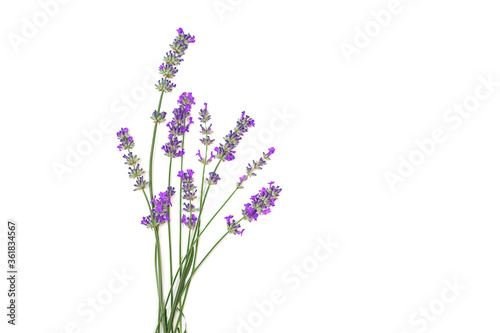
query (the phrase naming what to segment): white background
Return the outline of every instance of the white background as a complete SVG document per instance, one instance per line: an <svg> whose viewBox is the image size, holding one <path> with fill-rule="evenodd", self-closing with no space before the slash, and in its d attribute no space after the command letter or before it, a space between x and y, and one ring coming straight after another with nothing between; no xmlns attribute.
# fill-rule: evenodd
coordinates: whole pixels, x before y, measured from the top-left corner
<svg viewBox="0 0 500 333"><path fill-rule="evenodd" d="M38 0L1 3L1 136L2 140L1 245L2 271L6 272L6 219L18 221L18 326L6 325L6 278L1 278L1 327L8 332L153 332L156 315L153 233L139 224L147 210L141 193L134 192L114 136L120 126L128 126L136 141L135 153L147 164L152 128L150 113L157 108L159 94L151 89L141 96L143 80L150 89L160 75L153 74L180 26L197 37L190 46L175 81L177 88L165 98L162 109L171 117L178 96L184 91L194 92L197 110L207 101L217 142L231 129L243 109L257 121L246 137L232 167L224 166L226 181L213 191L207 216L227 197L246 164L270 146L277 148L271 162L220 212L202 245L205 251L225 230L224 215L237 215L250 196L272 179L284 189L272 213L246 225L244 236L225 240L196 277L190 292L186 313L189 333L271 332L494 332L500 330L498 211L500 180L499 85L462 122L446 120L447 109L473 99L477 89L486 94L479 77L500 82L499 9L495 1L401 1L397 10L382 28L370 13L388 9L391 1L265 1L261 0L181 1L69 1L54 8L48 20ZM401 159L422 158L415 141L430 140L435 129L445 132L445 142L435 143L431 152L391 190L385 173L398 174ZM155 192L165 188L167 159L157 150ZM86 145L85 131L95 135L87 155L67 166L68 151ZM132 279L109 299L104 298L115 274L124 270ZM201 173L193 154L200 148L196 124L189 137L188 166ZM330 239L341 245L330 254L317 246ZM109 301L97 312L86 304L94 297ZM104 118L114 126L110 133L95 134ZM281 303L269 307L270 294L282 292ZM168 257L166 228L162 229L163 258ZM347 58L340 48L358 45L356 53ZM71 169L58 177L53 167L59 163ZM166 141L167 131L162 125L157 148ZM358 31L368 27L372 36L365 41ZM457 283L467 289L453 293L448 284ZM300 276L291 269L304 266L309 273ZM418 312L430 308L428 318ZM34 22L36 31L25 27ZM255 302L266 305L260 311Z"/></svg>

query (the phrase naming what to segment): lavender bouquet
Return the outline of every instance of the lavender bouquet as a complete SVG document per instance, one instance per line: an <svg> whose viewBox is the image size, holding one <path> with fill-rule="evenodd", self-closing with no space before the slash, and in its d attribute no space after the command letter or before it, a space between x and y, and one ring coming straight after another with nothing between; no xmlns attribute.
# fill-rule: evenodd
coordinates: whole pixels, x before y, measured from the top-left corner
<svg viewBox="0 0 500 333"><path fill-rule="evenodd" d="M225 216L226 231L204 256L199 255L199 240L211 223L236 192L268 162L276 150L272 147L258 160L248 164L246 171L235 184L235 189L210 219L202 216L210 186L216 186L221 177L216 172L222 162L228 162L235 159L236 148L244 135L250 128L255 126L254 120L243 112L237 120L236 125L213 150L208 148L216 141L209 136L213 134L210 114L206 102L198 114L201 130L201 144L205 148L197 153L198 161L203 165L198 188L195 184L195 171L184 166L184 157L186 153L185 138L194 122L190 112L196 103L191 92L182 93L177 102L178 106L173 111L172 121L165 123L168 130L166 142L161 148L169 161L168 176L168 187L162 192L155 195L153 189L153 162L158 126L166 121L166 112L161 111L162 101L165 93L172 92L176 85L171 81L177 73L189 44L195 43L195 37L185 33L180 27L178 33L159 67L159 72L162 76L156 87L160 94L158 109L153 112L151 118L154 124L149 163L149 180L144 179L145 172L139 163L139 158L132 151L136 143L128 128L122 128L117 134L119 142L118 149L127 152L122 156L129 167L129 177L135 180L135 191L142 191L146 200L148 215L142 218L141 224L155 232L155 270L158 298L158 319L155 332L173 333L186 332L184 309L188 292L194 275L213 250L223 241L228 234L242 235L244 230L241 225L242 220L256 221L260 215L269 214L282 189L271 182L250 198L250 202L244 204L240 218L236 219L233 215ZM164 289L164 282L159 227L166 224L168 235L169 261L169 287ZM178 260L173 258L174 238L171 226L177 216L179 225L178 246ZM172 206L172 199L178 191L179 208L177 213ZM212 171L207 171L213 159L218 161ZM181 165L174 167L173 162L177 159ZM177 192L173 184L178 179ZM183 228L187 228L187 234L182 235Z"/></svg>

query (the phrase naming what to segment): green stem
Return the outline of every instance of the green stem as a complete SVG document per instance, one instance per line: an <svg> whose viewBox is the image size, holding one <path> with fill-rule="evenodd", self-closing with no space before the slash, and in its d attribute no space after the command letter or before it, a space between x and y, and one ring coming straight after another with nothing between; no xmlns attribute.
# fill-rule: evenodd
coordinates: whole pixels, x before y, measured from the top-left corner
<svg viewBox="0 0 500 333"><path fill-rule="evenodd" d="M161 311L161 312L163 316L166 312L166 308L168 303L168 299L171 295L172 294L174 285L172 283L169 290L169 291L165 299L166 300L163 305L162 304ZM180 268L178 268L175 275L174 280L174 284L176 280L177 282L177 277L178 277L180 272ZM181 263L181 265L188 259L188 255L191 253L188 253L183 259ZM159 326L157 326L156 331L157 332Z"/></svg>
<svg viewBox="0 0 500 333"><path fill-rule="evenodd" d="M155 275L157 288L159 305L158 308L158 320L160 320L161 313L161 309L163 304L163 295L162 278L161 261L160 246L157 227L154 228L155 232ZM153 217L151 204L150 203L144 190L142 189L146 202L147 202L151 217ZM166 323L166 316L165 314L164 322ZM160 266L160 270L159 267L157 267Z"/></svg>
<svg viewBox="0 0 500 333"><path fill-rule="evenodd" d="M157 289L159 306L158 304L158 320L160 323L161 314L161 310L163 303L162 295L161 294L159 285L158 268L158 244L155 239L155 274Z"/></svg>
<svg viewBox="0 0 500 333"><path fill-rule="evenodd" d="M210 184L209 184L206 191L203 199L203 203L201 207L200 208L200 214L201 216L201 212L205 204L208 193L211 186ZM221 160L219 160L219 161L215 168L213 172L215 173L217 170L221 162Z"/></svg>
<svg viewBox="0 0 500 333"><path fill-rule="evenodd" d="M181 264L185 262L188 258L190 258L191 253L193 250L193 244L198 241L198 238L196 238L191 245L190 249L184 258ZM172 284L166 297L168 301L169 296L171 296L173 291L173 284ZM166 310L167 305L167 301L165 301L163 306L162 307L162 315L164 315ZM176 273L174 279L174 283L179 275L179 273L180 269L178 269ZM198 268L199 268L208 255L208 253L203 260L202 260L198 266ZM201 233L199 237L201 236L210 223L210 221ZM157 332L160 323L159 322L155 332ZM186 267L189 267L191 265L186 264ZM185 270L184 274L185 274L189 271ZM226 236L228 232L224 235L224 237ZM212 221L215 216L210 220ZM209 252L210 253L213 249Z"/></svg>
<svg viewBox="0 0 500 333"><path fill-rule="evenodd" d="M150 195L151 201L153 198L153 161L154 151L155 145L156 135L158 124L156 121L155 123L152 140L150 156L149 165L149 181ZM164 91L162 91L160 97L157 111L158 115L160 112Z"/></svg>
<svg viewBox="0 0 500 333"><path fill-rule="evenodd" d="M148 205L151 216L152 218L152 208L150 202L147 197L146 193L145 192L143 188L142 191L146 200L146 201Z"/></svg>
<svg viewBox="0 0 500 333"><path fill-rule="evenodd" d="M185 296L186 298L190 285L191 281L194 276L194 275L206 259L219 244L229 233L229 231L227 231L211 249L205 256L201 261L199 265L194 268L192 273L189 279L186 284L186 289ZM184 297L184 301L180 306L180 313L182 313L184 306L185 302L185 298ZM176 323L175 328L177 328L179 324L180 317L180 315Z"/></svg>
<svg viewBox="0 0 500 333"><path fill-rule="evenodd" d="M154 229L156 242L156 253L155 257L157 258L157 264L156 268L157 278L157 284L159 296L159 301L160 303L159 308L159 312L161 313L160 309L164 299L163 296L163 288L162 284L163 280L162 273L162 269L161 250L159 238L158 226L157 225ZM166 331L166 325L165 327L166 319L166 314L163 319L164 323L164 331ZM164 316L160 314L160 316L160 317Z"/></svg>
<svg viewBox="0 0 500 333"><path fill-rule="evenodd" d="M179 266L181 269L181 275L182 273L182 269L181 265L182 257L182 209L182 179L180 179L179 182ZM184 145L185 135L183 134L182 138L182 142L181 151L184 149ZM181 169L183 172L183 159L184 155L182 155L181 158ZM184 120L184 126L186 125Z"/></svg>
<svg viewBox="0 0 500 333"><path fill-rule="evenodd" d="M200 198L200 211L198 217L198 222L195 229L195 233L198 237L197 238L198 240L200 235L201 217L207 196L211 186L209 183L202 203L201 196L203 196L203 192L201 193ZM198 243L196 243L195 257L194 259L196 264L196 260L198 249ZM215 173L217 170L221 162L221 160L219 160L213 172Z"/></svg>
<svg viewBox="0 0 500 333"><path fill-rule="evenodd" d="M194 251L199 239L214 219L236 192L238 189L237 187L230 196L226 200L224 203L212 217L200 233L199 229L193 233L193 238L189 237L188 244L188 248L187 252L178 269L176 273L167 296L166 295L166 299L171 298L171 304L172 310L175 303L175 307L179 301L179 291L181 296L184 292L184 282L191 267L191 261L193 258L192 252ZM178 276L181 269L182 265L187 259L188 261L185 266L184 276L180 276L179 287L176 298L176 302L173 301L173 288ZM201 215L206 199L210 186L209 185L205 194L203 198L203 203L200 209L199 220L200 222ZM165 301L162 307L162 315L165 314L168 301ZM200 266L204 261L208 255L208 253L200 263L193 271L193 275ZM175 316L175 313L171 313L170 318L167 325L171 328L172 320L172 316ZM215 172L220 164L220 160L214 171ZM188 280L188 288L189 290L190 280ZM199 222L196 226L199 227ZM158 331L159 324L157 328Z"/></svg>
<svg viewBox="0 0 500 333"><path fill-rule="evenodd" d="M159 313L161 313L161 306L163 303L162 280L161 261L161 252L157 228L155 228L156 243L155 250L155 271L157 275L156 279L157 283L157 287L159 295L160 300L159 309ZM153 200L153 160L155 144L158 123L155 123L154 128L151 146L151 149L149 163L149 181L150 197L149 201L143 189L143 191L151 213L151 218L153 218L151 206L149 202ZM161 107L164 92L162 90L160 97L157 111L159 114ZM165 326L163 330L166 330ZM166 322L166 315L165 320Z"/></svg>
<svg viewBox="0 0 500 333"><path fill-rule="evenodd" d="M187 260L188 262L185 267L187 268L184 273L186 276L189 271L192 261L191 262L192 257L192 253L194 250L194 243L198 241L198 239L203 233L215 216L211 219L211 220L196 239L194 239L188 252L184 257L181 263L181 265ZM165 301L161 312L163 316L165 313L168 302L168 298L172 296L173 294L173 290L174 284L171 284L171 286L168 293L166 297L166 301ZM180 266L176 272L174 279L174 283L176 282L180 272ZM181 275L179 285L182 285L182 280L185 280L185 276L184 279Z"/></svg>
<svg viewBox="0 0 500 333"><path fill-rule="evenodd" d="M163 281L162 274L161 248L159 239L158 226L155 229L155 236L156 241L155 254L155 269L157 276L157 287L161 298L161 302L159 306L159 313L161 313L161 307L163 303L163 289L162 285ZM150 200L147 200L147 197L143 189L144 195L148 203L149 208L151 213L151 218L153 218L152 209L150 203L154 198L153 183L153 161L155 145L158 122L155 122L152 139L151 146L150 156L149 161L149 184ZM157 111L156 109L158 115L161 111L161 107L164 94L164 91L161 91ZM164 332L167 333L166 320L166 313L164 319ZM170 229L169 231L169 238L170 236Z"/></svg>
<svg viewBox="0 0 500 333"><path fill-rule="evenodd" d="M200 212L198 216L198 220L197 229L195 229L195 233L193 234L193 238L195 234L196 236L196 230L198 230L198 232L201 225L201 212L202 202L204 190L204 184L205 176L206 164L208 152L208 145L206 145L204 157L203 170L202 172L200 198ZM184 306L185 301L186 303L187 292L186 293L182 302L181 303L181 310ZM205 137L208 141L208 134L206 134ZM188 239L188 249L189 247L189 237ZM217 165L216 169L219 166ZM182 322L181 320L181 324L182 326ZM195 259L196 261L196 256Z"/></svg>
<svg viewBox="0 0 500 333"><path fill-rule="evenodd" d="M173 282L173 278L172 257L172 250L171 231L170 222L167 222L168 227L169 247L170 270L170 283L172 286ZM168 182L168 186L170 189L171 181L171 177L172 161L172 157L170 157L169 170ZM170 206L167 206L168 217L169 216L170 218ZM173 301L173 295L171 295L171 301ZM171 310L173 313L173 306Z"/></svg>
<svg viewBox="0 0 500 333"><path fill-rule="evenodd" d="M180 295L179 293L183 291L183 287L187 277L189 273L189 268L191 267L192 261L192 255L186 255L185 259L189 258L186 264L187 269L184 270L183 274L180 275L179 283L178 290L177 288L175 299L171 301L171 305L172 309L176 309L179 302ZM174 331L172 326L173 322L173 318L175 317L176 313L177 312L172 310L169 317L167 324L167 325L172 332ZM172 298L173 296L173 289L174 285L172 283L169 294ZM179 272L180 268L177 270ZM165 308L166 306L168 304L165 304Z"/></svg>

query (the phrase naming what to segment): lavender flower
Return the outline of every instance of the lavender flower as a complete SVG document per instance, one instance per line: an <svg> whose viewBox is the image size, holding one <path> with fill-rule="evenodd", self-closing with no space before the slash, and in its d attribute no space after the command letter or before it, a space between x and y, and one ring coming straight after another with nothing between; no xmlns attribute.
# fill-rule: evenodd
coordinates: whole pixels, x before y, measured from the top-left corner
<svg viewBox="0 0 500 333"><path fill-rule="evenodd" d="M180 177L182 181L182 192L184 193L183 198L184 199L190 201L191 201L197 198L195 194L196 194L196 186L194 185L193 174L194 176L194 171L190 169L189 169L184 172L182 170L178 172L178 177Z"/></svg>
<svg viewBox="0 0 500 333"><path fill-rule="evenodd" d="M195 104L193 94L184 92L180 96L178 101L179 107L174 109L173 113L174 115L173 120L166 124L169 129L169 140L162 148L167 156L175 158L176 157L184 156L184 151L181 147L182 141L178 137L183 135L189 131L189 126L194 123L190 115L191 107Z"/></svg>
<svg viewBox="0 0 500 333"><path fill-rule="evenodd" d="M136 183L134 185L134 191L140 190L144 190L148 183L143 177L144 171L138 163L139 158L130 151L135 145L133 138L130 134L128 128L122 128L117 134L118 139L120 143L117 148L121 151L126 149L129 153L122 156L126 160L125 164L129 165L129 178L136 179Z"/></svg>
<svg viewBox="0 0 500 333"><path fill-rule="evenodd" d="M151 118L154 122L155 123L161 123L165 121L166 121L166 112L159 112L155 110L152 114Z"/></svg>
<svg viewBox="0 0 500 333"><path fill-rule="evenodd" d="M178 55L183 56L189 45L189 43L194 43L195 41L195 37L190 35L189 33L185 34L182 28L178 28L180 29L177 29L178 35L174 40L174 41L170 46L172 50L173 51Z"/></svg>
<svg viewBox="0 0 500 333"><path fill-rule="evenodd" d="M215 156L211 150L211 156L206 161L201 155L200 149L199 151L198 149L198 153L195 155L199 157L198 161L203 164L206 165L210 164L215 157Z"/></svg>
<svg viewBox="0 0 500 333"><path fill-rule="evenodd" d="M187 218L185 214L183 214L181 221L184 224L190 229L194 228L197 219L193 213L198 210L195 207L191 202L196 199L196 194L197 190L194 184L194 178L193 180L194 170L189 169L184 172L182 170L178 172L178 177L180 177L182 181L182 185L183 199L190 201L184 204L183 210L189 213Z"/></svg>
<svg viewBox="0 0 500 333"><path fill-rule="evenodd" d="M181 222L185 225L190 229L194 229L194 228L196 224L197 218L195 215L196 214L191 214L191 218L187 218L185 214L183 214L181 220Z"/></svg>
<svg viewBox="0 0 500 333"><path fill-rule="evenodd" d="M195 155L199 157L198 161L202 163L204 163L204 159L201 155L200 149L199 151L198 149L198 153Z"/></svg>
<svg viewBox="0 0 500 333"><path fill-rule="evenodd" d="M173 158L182 156L184 154L184 150L179 148L181 148L181 142L183 141L179 141L177 137L170 133L169 138L169 142L163 146L162 145L162 150L164 151L166 156L173 157Z"/></svg>
<svg viewBox="0 0 500 333"><path fill-rule="evenodd" d="M166 55L163 59L164 63L159 66L159 72L163 77L156 86L156 89L164 93L167 92L171 92L176 85L169 79L173 79L179 70L174 66L178 66L183 60L182 57L187 49L189 44L195 42L194 36L192 36L189 34L185 34L182 28L177 29L178 35L170 46L172 50L166 53Z"/></svg>
<svg viewBox="0 0 500 333"><path fill-rule="evenodd" d="M264 152L262 157L256 162L256 160L252 161L252 165L249 163L246 169L247 170L246 174L240 177L238 183L237 181L237 186L238 190L243 188L242 183L252 176L256 176L255 172L257 169L261 170L263 166L267 164L267 161L269 161L272 154L274 154L275 150L272 146L271 148L269 148L267 153Z"/></svg>
<svg viewBox="0 0 500 333"><path fill-rule="evenodd" d="M201 116L198 118L200 121L201 122L206 123L211 120L211 116L207 109L207 103L204 103L205 108L200 110L199 115Z"/></svg>
<svg viewBox="0 0 500 333"><path fill-rule="evenodd" d="M144 177L142 176L140 176L136 178L136 183L134 185L134 191L143 190L145 189L148 184L148 182L144 180Z"/></svg>
<svg viewBox="0 0 500 333"><path fill-rule="evenodd" d="M210 139L209 135L213 133L212 129L211 128L212 124L210 124L207 128L207 122L211 120L211 116L208 111L207 108L207 103L204 103L205 108L200 110L199 114L199 118L198 119L204 124L200 124L201 129L200 133L204 134L204 137L199 140L203 143L201 144L208 146L212 144L215 140Z"/></svg>
<svg viewBox="0 0 500 333"><path fill-rule="evenodd" d="M185 92L180 95L178 100L178 104L184 105L189 112L191 109L191 105L195 105L194 98L190 92L188 93Z"/></svg>
<svg viewBox="0 0 500 333"><path fill-rule="evenodd" d="M120 142L120 143L117 147L120 151L124 150L128 150L132 149L135 145L134 140L133 142L133 137L129 135L129 131L128 128L121 128L121 129L118 133L117 131L117 136Z"/></svg>
<svg viewBox="0 0 500 333"><path fill-rule="evenodd" d="M135 178L140 176L144 174L145 173L143 169L140 166L140 164L136 164L130 167L129 168L129 178Z"/></svg>
<svg viewBox="0 0 500 333"><path fill-rule="evenodd" d="M129 152L128 155L125 155L123 156L126 160L125 164L129 165L133 165L137 163L139 161L138 157L131 152Z"/></svg>
<svg viewBox="0 0 500 333"><path fill-rule="evenodd" d="M159 197L157 200L156 195L151 202L152 206L153 216L157 223L162 224L170 220L168 213L168 206L172 206L171 197L175 194L175 190L173 187L169 187L166 192L159 192Z"/></svg>
<svg viewBox="0 0 500 333"><path fill-rule="evenodd" d="M168 187L167 191L159 193L158 198L157 198L156 194L151 202L153 216L149 215L147 217L143 217L141 224L142 224L150 228L152 228L170 221L170 218L168 214L168 207L172 205L171 198L175 193L175 189L172 187Z"/></svg>
<svg viewBox="0 0 500 333"><path fill-rule="evenodd" d="M185 207L182 209L187 212L192 212L190 213L197 211L198 209L190 202L188 203L183 203Z"/></svg>
<svg viewBox="0 0 500 333"><path fill-rule="evenodd" d="M164 70L162 66L168 65L175 66L181 65L180 64L183 60L181 56L176 53L172 51L168 51L163 59L164 63L159 68L160 71Z"/></svg>
<svg viewBox="0 0 500 333"><path fill-rule="evenodd" d="M151 215L146 216L148 217L143 217L141 223L141 224L146 226L150 228L152 228L152 222Z"/></svg>
<svg viewBox="0 0 500 333"><path fill-rule="evenodd" d="M259 215L266 215L271 211L271 207L275 205L275 201L276 201L282 189L278 186L273 186L274 182L269 182L269 188L263 188L255 195L251 197L251 202L244 205L244 209L242 210L243 218L249 221L256 221Z"/></svg>
<svg viewBox="0 0 500 333"><path fill-rule="evenodd" d="M250 127L254 127L255 125L255 121L247 115L246 117L245 115L245 111L243 111L240 119L238 119L237 124L237 128L236 126L235 131L238 135L242 135L242 133L247 132Z"/></svg>
<svg viewBox="0 0 500 333"><path fill-rule="evenodd" d="M225 218L227 222L227 227L229 232L235 235L237 234L242 235L245 229L241 230L240 231L241 226L240 224L236 222L233 218L234 216L232 215L230 215L226 217Z"/></svg>
<svg viewBox="0 0 500 333"><path fill-rule="evenodd" d="M170 79L174 77L178 71L178 69L171 63L166 63L168 64L162 63L159 67L159 71L165 78Z"/></svg>
<svg viewBox="0 0 500 333"><path fill-rule="evenodd" d="M172 83L171 80L163 78L160 80L158 80L158 84L155 84L155 88L159 91L164 92L171 92L176 86L176 84Z"/></svg>
<svg viewBox="0 0 500 333"><path fill-rule="evenodd" d="M173 120L166 124L169 129L170 134L175 136L179 136L183 135L187 132L189 132L189 128L192 123L193 125L192 117L189 117L190 113L189 109L184 109L181 104L181 107L174 109L173 113L174 115Z"/></svg>
<svg viewBox="0 0 500 333"><path fill-rule="evenodd" d="M237 121L237 126L232 130L224 138L225 144L219 144L219 147L214 148L217 153L216 157L224 161L230 161L234 159L235 148L239 143L242 138L244 133L247 132L250 127L254 127L255 123L253 119L248 116L245 116L245 111L243 111L241 117Z"/></svg>
<svg viewBox="0 0 500 333"><path fill-rule="evenodd" d="M219 180L220 180L220 176L216 173L214 172L210 172L209 175L210 176L206 178L207 183L210 185L216 185Z"/></svg>

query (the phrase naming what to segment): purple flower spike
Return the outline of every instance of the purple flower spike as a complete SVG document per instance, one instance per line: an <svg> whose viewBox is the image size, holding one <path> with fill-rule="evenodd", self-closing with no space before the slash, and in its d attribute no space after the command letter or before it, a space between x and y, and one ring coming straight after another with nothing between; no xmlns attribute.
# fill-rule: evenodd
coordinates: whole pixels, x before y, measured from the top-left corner
<svg viewBox="0 0 500 333"><path fill-rule="evenodd" d="M153 216L155 220L158 224L162 224L170 220L168 213L168 207L172 205L171 198L175 192L174 188L170 187L167 191L159 193L158 198L155 196L151 203L152 203L153 212Z"/></svg>
<svg viewBox="0 0 500 333"><path fill-rule="evenodd" d="M211 120L211 116L207 108L207 103L204 103L204 109L200 109L199 116L201 117L197 118L201 121L199 122L205 123L205 124ZM204 133L202 134L207 134L205 133ZM209 132L208 134L210 134Z"/></svg>
<svg viewBox="0 0 500 333"><path fill-rule="evenodd" d="M270 156L275 153L275 149L276 148L272 147L268 149L268 153L266 154L269 159L269 155Z"/></svg>
<svg viewBox="0 0 500 333"><path fill-rule="evenodd" d="M198 153L195 155L199 157L198 161L202 163L204 163L204 159L201 155L200 149L199 151L198 149Z"/></svg>
<svg viewBox="0 0 500 333"><path fill-rule="evenodd" d="M147 226L147 227L151 227L151 217L149 214L147 217L143 217L142 222L141 220L141 224Z"/></svg>
<svg viewBox="0 0 500 333"><path fill-rule="evenodd" d="M134 164L133 166L129 167L129 178L133 178L132 179L140 176L144 174L145 173L143 169L140 166L140 164Z"/></svg>
<svg viewBox="0 0 500 333"><path fill-rule="evenodd" d="M167 92L171 92L176 86L176 84L172 83L170 80L163 78L157 82L159 83L157 84L155 84L156 89L163 93Z"/></svg>
<svg viewBox="0 0 500 333"><path fill-rule="evenodd" d="M142 175L136 178L136 183L134 185L134 191L143 190L145 189L148 184L147 180L146 182L143 176Z"/></svg>
<svg viewBox="0 0 500 333"><path fill-rule="evenodd" d="M130 166L134 165L134 164L138 163L139 159L138 157L131 152L127 153L129 154L123 155L126 161L125 164L126 164Z"/></svg>
<svg viewBox="0 0 500 333"><path fill-rule="evenodd" d="M181 145L181 141L179 141L177 137L170 133L169 138L169 142L163 146L162 145L162 150L164 151L166 156L173 157L179 157L183 153L181 149L180 150Z"/></svg>
<svg viewBox="0 0 500 333"><path fill-rule="evenodd" d="M179 107L174 109L173 113L174 115L172 121L168 122L167 126L169 129L169 141L162 148L167 156L174 158L179 157L184 155L184 151L181 147L182 141L178 138L188 132L190 126L193 122L190 116L191 107L195 104L193 94L185 92L180 96L178 100Z"/></svg>
<svg viewBox="0 0 500 333"><path fill-rule="evenodd" d="M171 92L176 85L172 83L169 79L172 79L176 75L178 71L177 67L183 61L182 57L187 49L189 44L195 41L194 37L189 34L185 34L182 28L178 28L177 31L178 34L171 45L170 44L171 51L167 52L165 57L163 59L164 63L161 64L158 69L160 73L163 77L156 86L156 89L163 93L167 92Z"/></svg>
<svg viewBox="0 0 500 333"><path fill-rule="evenodd" d="M194 36L193 36L189 34L185 34L182 28L177 29L178 35L174 40L174 41L170 46L172 50L176 53L181 56L183 56L188 47L188 44L196 42L195 41Z"/></svg>
<svg viewBox="0 0 500 333"><path fill-rule="evenodd" d="M235 159L234 152L235 154L235 150L234 150L241 140L245 132L247 132L250 127L254 127L255 123L253 119L248 116L245 116L245 111L243 111L241 117L237 121L237 126L232 130L223 138L226 143L218 145L220 146L215 148L217 155L215 156L223 161L230 161Z"/></svg>
<svg viewBox="0 0 500 333"><path fill-rule="evenodd" d="M269 161L272 154L274 154L275 150L272 146L271 148L269 148L267 153L264 152L262 157L257 161L253 160L251 165L250 162L247 167L247 171L245 175L241 177L240 178L238 183L237 181L237 188L242 190L243 186L242 185L244 181L248 180L249 177L256 176L255 170L261 170L263 166L267 164L267 161Z"/></svg>
<svg viewBox="0 0 500 333"><path fill-rule="evenodd" d="M169 187L166 192L159 192L158 199L156 194L151 202L153 216L150 215L146 217L144 217L141 223L149 228L155 227L170 221L168 213L168 207L172 206L171 197L175 194L175 190L173 187Z"/></svg>
<svg viewBox="0 0 500 333"><path fill-rule="evenodd" d="M129 132L128 128L121 128L121 129L117 134L118 139L121 143L117 146L120 151L125 150L129 150L134 148L135 144L133 140L133 137L129 135Z"/></svg>
<svg viewBox="0 0 500 333"><path fill-rule="evenodd" d="M187 218L185 214L184 213L181 219L181 222L185 225L190 229L194 229L195 225L196 225L197 217L193 214L191 214L191 218Z"/></svg>
<svg viewBox="0 0 500 333"><path fill-rule="evenodd" d="M168 51L164 57L163 60L166 65L178 66L183 60L181 56L176 53L172 51ZM160 69L161 70L164 68Z"/></svg>
<svg viewBox="0 0 500 333"><path fill-rule="evenodd" d="M128 154L123 155L126 161L125 164L129 165L129 177L136 180L134 191L144 190L148 184L148 182L144 180L143 174L145 173L138 163L139 159L136 154L135 156L131 150L135 145L133 138L130 134L128 128L122 128L117 134L118 139L121 143L117 146L120 151L127 150Z"/></svg>
<svg viewBox="0 0 500 333"><path fill-rule="evenodd" d="M244 209L242 210L243 218L249 221L256 221L259 215L266 215L271 211L270 208L275 205L275 201L276 201L282 189L278 186L273 186L274 182L270 182L268 188L263 188L255 195L251 197L251 202L244 205Z"/></svg>
<svg viewBox="0 0 500 333"><path fill-rule="evenodd" d="M161 123L165 121L166 121L166 112L158 112L155 110L152 114L151 118L154 122L155 123Z"/></svg>
<svg viewBox="0 0 500 333"><path fill-rule="evenodd" d="M185 202L185 206L184 210L188 212L192 212L198 210L190 203L197 198L196 195L197 190L194 184L194 178L193 180L194 170L189 169L185 172L179 170L178 176L182 181L182 185L183 199L190 201L187 205Z"/></svg>
<svg viewBox="0 0 500 333"><path fill-rule="evenodd" d="M216 185L220 179L220 177L217 173L213 172L210 172L209 175L210 176L206 178L207 183L210 185Z"/></svg>
<svg viewBox="0 0 500 333"><path fill-rule="evenodd" d="M184 105L186 110L190 111L192 105L196 104L194 101L194 97L193 97L191 92L187 93L188 92L184 92L179 98L177 102L179 104Z"/></svg>
<svg viewBox="0 0 500 333"><path fill-rule="evenodd" d="M241 133L247 132L250 127L254 127L255 125L255 121L247 115L246 117L245 115L245 111L242 111L242 115L240 119L238 119L237 124L235 131L236 132L241 135Z"/></svg>
<svg viewBox="0 0 500 333"><path fill-rule="evenodd" d="M235 235L240 234L238 235L242 235L245 229L240 230L241 226L240 224L236 222L233 218L235 216L231 215L228 215L230 216L225 217L227 223L227 227L229 232Z"/></svg>
<svg viewBox="0 0 500 333"><path fill-rule="evenodd" d="M164 76L165 78L169 79L173 78L177 74L178 70L173 64L167 63L168 64L162 63L159 68L159 70L160 74Z"/></svg>

